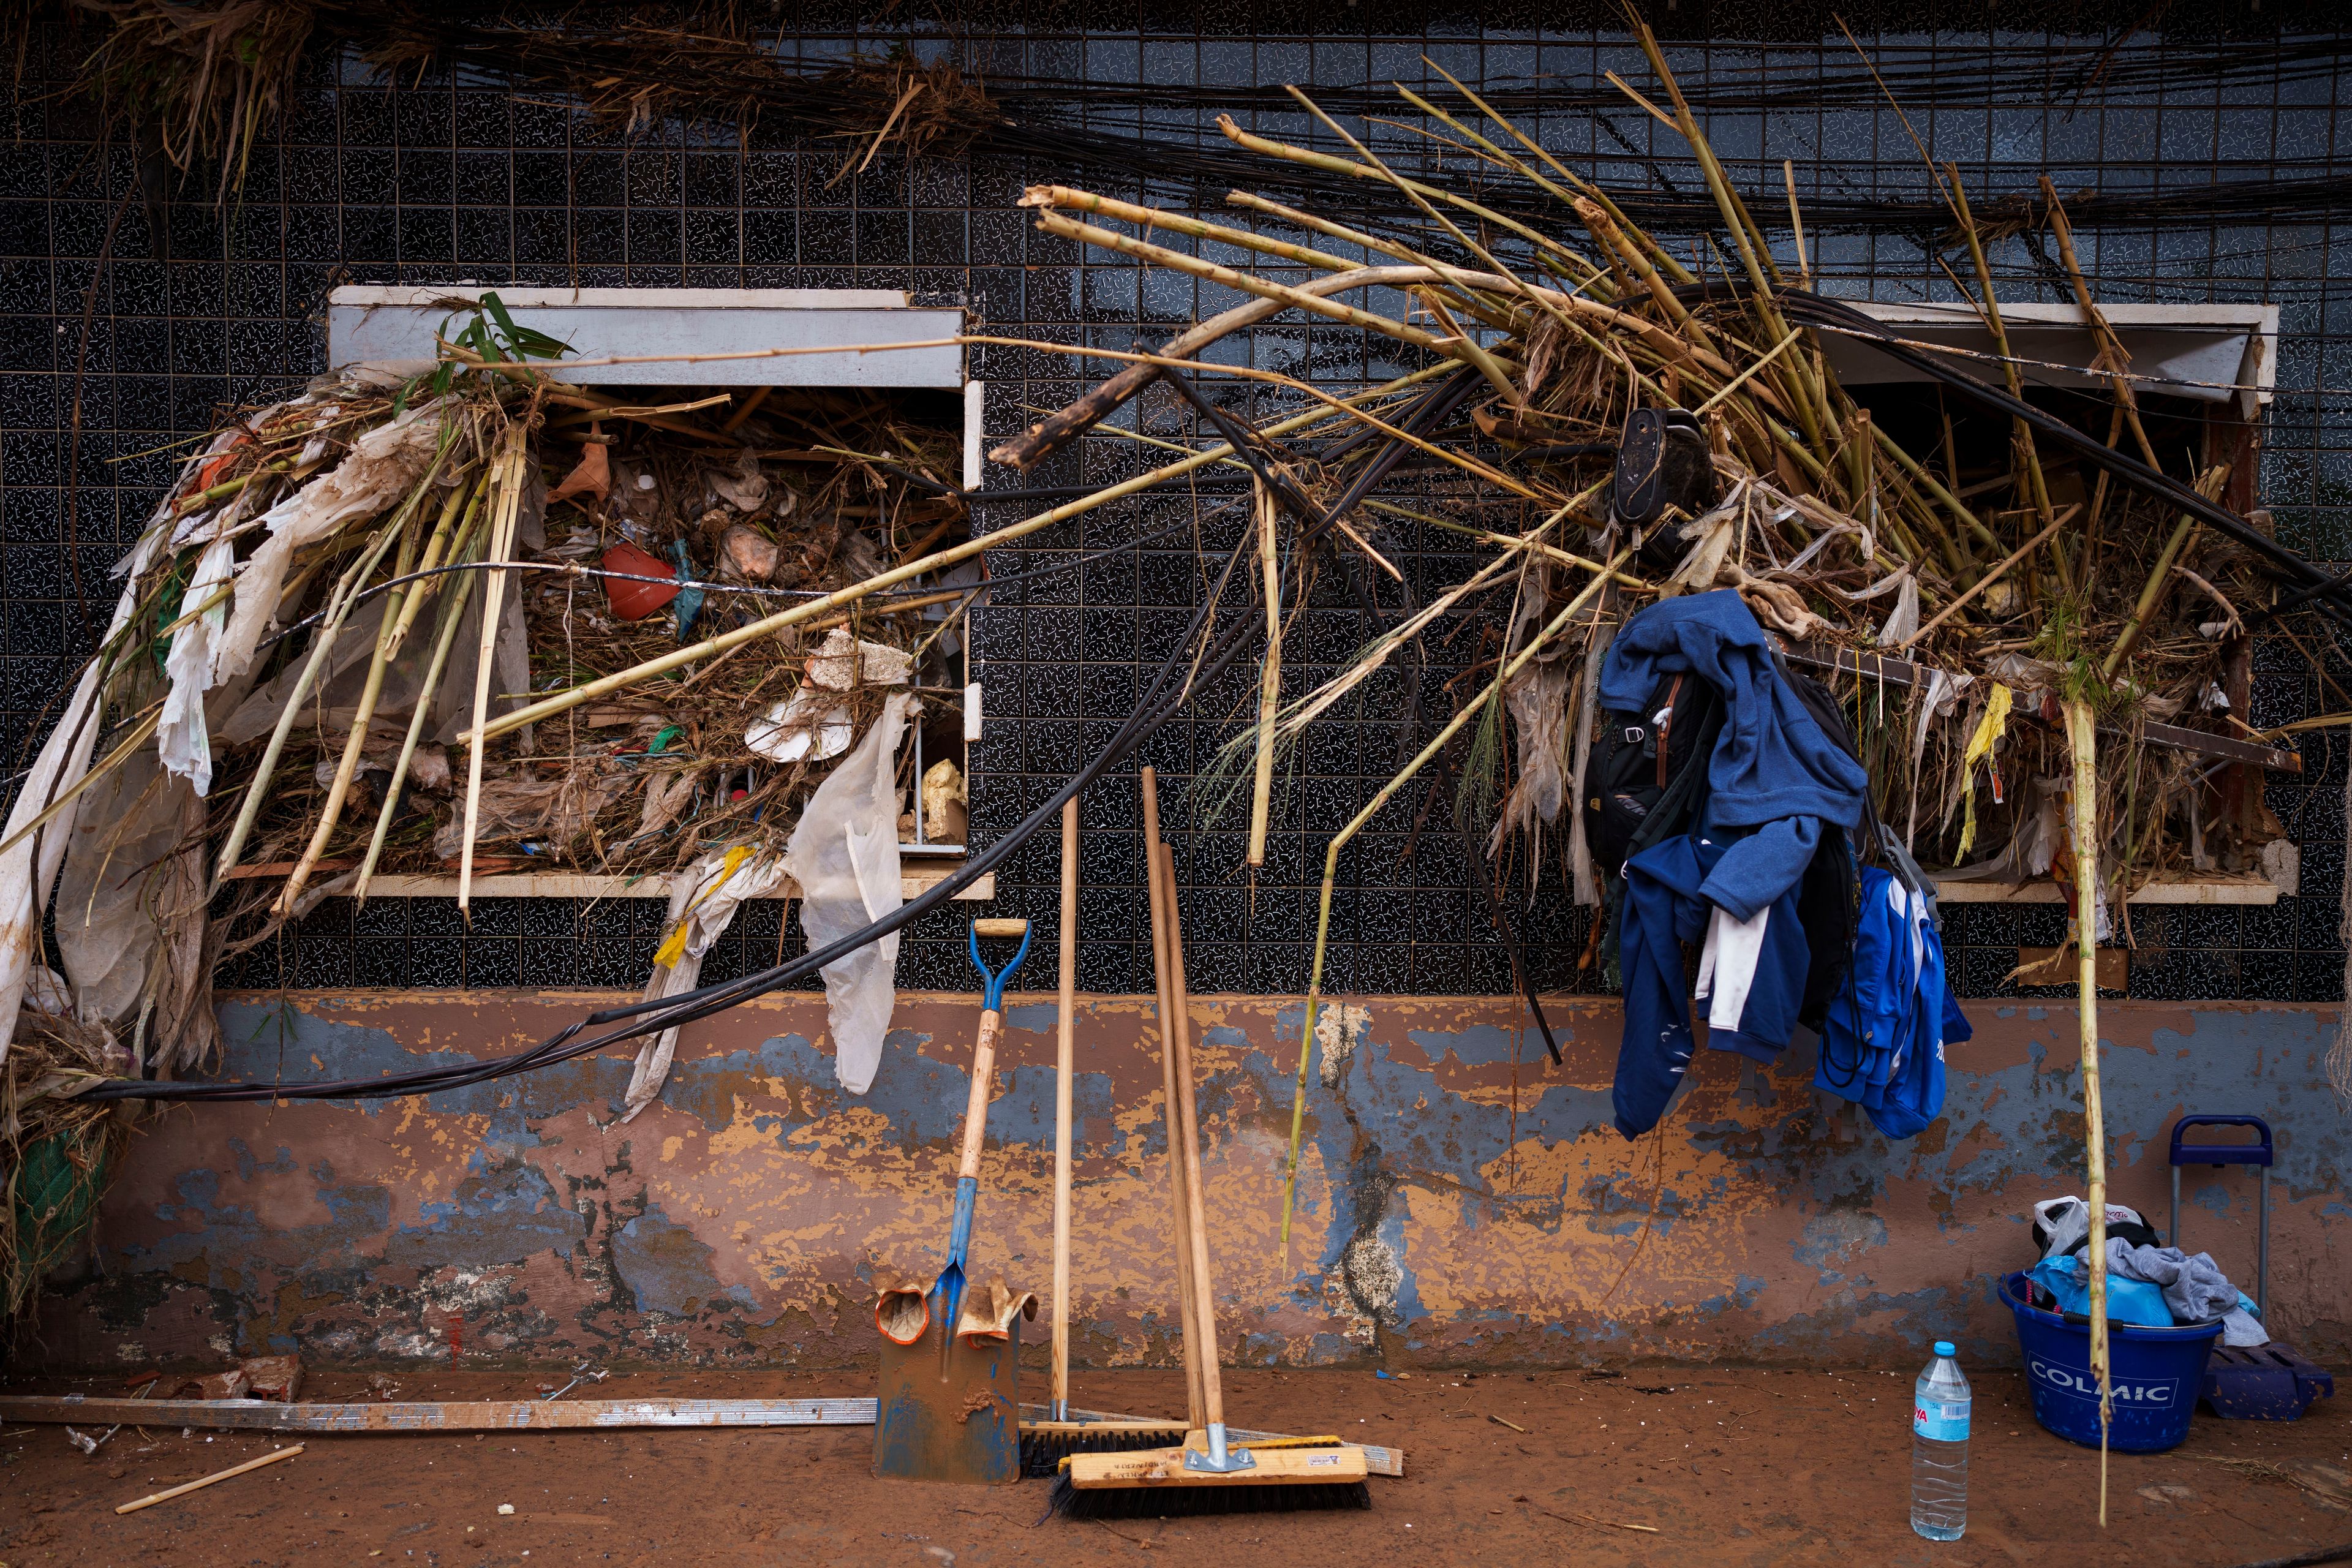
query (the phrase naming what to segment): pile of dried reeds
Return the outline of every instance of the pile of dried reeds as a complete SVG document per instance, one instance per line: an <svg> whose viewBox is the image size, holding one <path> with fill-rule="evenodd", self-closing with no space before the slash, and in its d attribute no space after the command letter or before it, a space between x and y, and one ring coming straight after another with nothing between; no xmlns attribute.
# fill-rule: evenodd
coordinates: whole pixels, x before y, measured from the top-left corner
<svg viewBox="0 0 2352 1568"><path fill-rule="evenodd" d="M1813 293L1792 173L1780 252L1710 147L1654 38L1640 30L1656 95L1614 85L1688 143L1717 212L1715 237L1670 246L1461 81L1444 102L1400 87L1415 134L1478 166L1479 186L1392 161L1294 87L1289 95L1321 132L1319 147L1278 141L1220 121L1235 148L1381 190L1420 218L1368 229L1235 188L1223 215L1167 210L1061 184L1026 195L1045 234L1244 296L1000 448L996 459L1027 468L1159 380L1192 403L1259 485L1265 663L1256 712L1210 768L1204 810L1249 795L1253 867L1263 854L1272 779L1307 731L1480 594L1509 589L1505 634L1411 759L1328 844L1305 1038L1321 993L1334 879L1343 847L1423 769L1459 770L1459 812L1491 815L1490 854L1551 827L1582 902L1596 901L1575 816L1599 660L1622 617L1662 596L1730 588L1792 649L1828 668L1882 672L1842 680L1879 811L1922 861L1955 876L2074 882L2079 952L2128 927L2124 900L2147 878L2178 870L2271 871L2285 833L2252 785L2229 788L2192 731L2246 738L2248 622L2276 608L2342 615L2341 586L2216 504L2232 475L2189 423L2142 409L2137 377L2075 263L2063 206L2045 184L2045 217L2112 396L2074 426L2032 405L1958 169L1930 165L1951 221L1948 273L1987 327L1993 352L1967 356L1969 394L2006 428L2003 461L1971 472L1947 416L1940 441L1911 449L1841 385L1822 343L1840 331L1919 351ZM1354 407L1277 373L1202 363L1219 340L1289 311L1384 339L1388 359L1425 364ZM1651 526L1629 524L1611 475L1620 426L1640 408L1687 410L1705 443L1696 486ZM1339 674L1307 686L1283 677L1284 637L1332 557L1382 630ZM1225 416L1191 383L1220 375L1265 383L1354 428L1310 451ZM1422 529L1473 541L1482 563L1423 604L1383 549ZM1405 457L1450 477L1412 509L1378 493ZM1503 180L1537 194L1574 226L1524 222L1485 188ZM2116 738L2095 770L2082 765L2093 719ZM2179 722L2166 750L2141 743L2143 726Z"/></svg>

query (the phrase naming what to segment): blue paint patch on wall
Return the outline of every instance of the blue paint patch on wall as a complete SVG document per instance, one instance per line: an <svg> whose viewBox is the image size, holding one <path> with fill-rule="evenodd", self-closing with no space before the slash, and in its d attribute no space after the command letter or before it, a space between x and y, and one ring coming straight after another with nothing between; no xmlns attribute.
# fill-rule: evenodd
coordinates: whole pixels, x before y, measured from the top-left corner
<svg viewBox="0 0 2352 1568"><path fill-rule="evenodd" d="M449 1201L422 1205L419 1223L401 1225L386 1243L383 1261L427 1271L455 1263L468 1267L517 1263L541 1252L568 1253L587 1236L588 1219L564 1205L546 1176L530 1165L515 1163L478 1173L457 1185Z"/></svg>
<svg viewBox="0 0 2352 1568"><path fill-rule="evenodd" d="M616 1270L634 1294L638 1310L688 1318L719 1300L741 1300L721 1285L713 1268L714 1249L698 1238L691 1229L670 1219L657 1204L621 1226L613 1236L612 1247Z"/></svg>

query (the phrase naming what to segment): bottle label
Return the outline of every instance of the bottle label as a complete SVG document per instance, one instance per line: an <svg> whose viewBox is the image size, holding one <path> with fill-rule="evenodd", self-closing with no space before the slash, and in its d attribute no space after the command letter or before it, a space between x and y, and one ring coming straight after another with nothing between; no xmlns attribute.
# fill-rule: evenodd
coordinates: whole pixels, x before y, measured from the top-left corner
<svg viewBox="0 0 2352 1568"><path fill-rule="evenodd" d="M1965 1441L1969 1436L1970 1404L1963 1402L1918 1401L1914 1404L1914 1430L1916 1436L1937 1441Z"/></svg>

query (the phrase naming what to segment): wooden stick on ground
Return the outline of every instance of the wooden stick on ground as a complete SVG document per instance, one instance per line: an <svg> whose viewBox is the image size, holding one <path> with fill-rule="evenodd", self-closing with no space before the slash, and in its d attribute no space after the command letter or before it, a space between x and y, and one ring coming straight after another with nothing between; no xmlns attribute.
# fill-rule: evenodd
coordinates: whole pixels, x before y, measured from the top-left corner
<svg viewBox="0 0 2352 1568"><path fill-rule="evenodd" d="M2073 765L2076 940L2079 959L2078 998L2085 1126L2087 1201L2089 1205L2088 1309L2092 1370L2098 1383L2101 1439L2100 1524L2106 1525L2107 1439L2112 1409L2108 1326L2106 1318L2105 1184L2103 1114L2099 1070L2096 960L2097 842L2095 719L2088 702L2076 699L2065 703L2066 728Z"/></svg>
<svg viewBox="0 0 2352 1568"><path fill-rule="evenodd" d="M190 1482L120 1505L113 1510L120 1516L164 1502L235 1477L301 1454L306 1445L296 1444Z"/></svg>

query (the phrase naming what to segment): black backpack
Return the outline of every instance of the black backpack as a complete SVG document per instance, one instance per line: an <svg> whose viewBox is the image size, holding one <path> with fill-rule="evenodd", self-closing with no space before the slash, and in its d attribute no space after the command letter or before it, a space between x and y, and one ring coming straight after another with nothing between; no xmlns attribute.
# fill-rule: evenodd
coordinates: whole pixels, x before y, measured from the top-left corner
<svg viewBox="0 0 2352 1568"><path fill-rule="evenodd" d="M1602 710L1599 731L1588 751L1583 810L1587 847L1601 875L1614 881L1626 861L1647 847L1691 827L1706 798L1709 761L1726 714L1724 700L1707 681L1687 673L1664 677L1642 710Z"/></svg>

